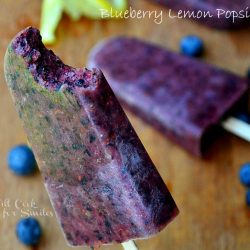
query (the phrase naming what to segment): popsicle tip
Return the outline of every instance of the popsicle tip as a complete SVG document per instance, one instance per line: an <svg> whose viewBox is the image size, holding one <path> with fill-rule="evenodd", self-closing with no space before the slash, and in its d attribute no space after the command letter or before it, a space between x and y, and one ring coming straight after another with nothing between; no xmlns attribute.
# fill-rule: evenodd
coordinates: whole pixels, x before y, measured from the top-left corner
<svg viewBox="0 0 250 250"><path fill-rule="evenodd" d="M15 36L11 42L11 45L16 54L20 55L21 56L25 56L31 51L32 47L39 47L43 45L42 42L42 38L38 29L31 26L28 27L21 31Z"/></svg>
<svg viewBox="0 0 250 250"><path fill-rule="evenodd" d="M99 69L94 69L90 70L86 68L75 68L67 65L63 63L61 59L55 55L52 51L46 48L42 41L42 39L39 29L29 26L17 34L13 39L10 44L10 50L9 52L20 57L24 60L26 66L30 73L33 77L36 83L44 87L50 91L68 92L71 93L73 89L79 90L83 92L95 90L98 84L99 79L102 77L102 73ZM6 61L7 64L11 62L7 58ZM7 52L7 57L9 54Z"/></svg>

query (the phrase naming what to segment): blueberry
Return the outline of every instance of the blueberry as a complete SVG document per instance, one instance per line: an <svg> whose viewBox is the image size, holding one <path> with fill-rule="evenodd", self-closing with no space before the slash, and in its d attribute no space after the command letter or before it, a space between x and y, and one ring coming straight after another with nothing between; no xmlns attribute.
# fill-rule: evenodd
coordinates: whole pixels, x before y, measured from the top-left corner
<svg viewBox="0 0 250 250"><path fill-rule="evenodd" d="M193 35L190 35L183 37L181 41L180 42L180 49L183 54L190 57L197 57L201 56L204 50L204 45L202 39L197 36Z"/></svg>
<svg viewBox="0 0 250 250"><path fill-rule="evenodd" d="M36 165L36 161L33 153L31 149L26 145L19 145L14 147L9 151L8 156L8 160L7 158L9 168L16 174L19 175L28 175L35 171Z"/></svg>
<svg viewBox="0 0 250 250"><path fill-rule="evenodd" d="M250 187L250 163L247 163L243 164L239 172L239 177L242 184L248 187Z"/></svg>
<svg viewBox="0 0 250 250"><path fill-rule="evenodd" d="M236 118L237 118L245 122L250 124L250 114L249 114L245 112L241 112L237 114L236 113Z"/></svg>
<svg viewBox="0 0 250 250"><path fill-rule="evenodd" d="M28 246L30 246L38 244L41 237L42 231L40 224L35 218L29 217L27 218L22 219L17 223L16 228L16 234L19 241Z"/></svg>
<svg viewBox="0 0 250 250"><path fill-rule="evenodd" d="M248 190L246 194L246 202L247 206L249 206L250 208L250 190Z"/></svg>
<svg viewBox="0 0 250 250"><path fill-rule="evenodd" d="M75 85L79 87L82 87L84 85L85 81L82 79L80 79L76 81Z"/></svg>

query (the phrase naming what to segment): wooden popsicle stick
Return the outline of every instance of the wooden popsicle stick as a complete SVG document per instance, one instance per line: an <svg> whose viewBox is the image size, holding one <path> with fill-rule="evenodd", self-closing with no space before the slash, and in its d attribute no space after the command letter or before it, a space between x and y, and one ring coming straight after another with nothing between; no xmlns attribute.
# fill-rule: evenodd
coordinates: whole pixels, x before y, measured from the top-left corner
<svg viewBox="0 0 250 250"><path fill-rule="evenodd" d="M222 127L226 130L249 142L250 142L250 125L243 121L233 117L229 117L221 123Z"/></svg>
<svg viewBox="0 0 250 250"><path fill-rule="evenodd" d="M132 240L130 241L129 241L122 243L123 248L126 250L139 250L134 241ZM91 250L98 250L101 248L99 247L91 247Z"/></svg>
<svg viewBox="0 0 250 250"><path fill-rule="evenodd" d="M133 240L129 240L131 241L123 242L122 245L125 250L139 250L134 241Z"/></svg>

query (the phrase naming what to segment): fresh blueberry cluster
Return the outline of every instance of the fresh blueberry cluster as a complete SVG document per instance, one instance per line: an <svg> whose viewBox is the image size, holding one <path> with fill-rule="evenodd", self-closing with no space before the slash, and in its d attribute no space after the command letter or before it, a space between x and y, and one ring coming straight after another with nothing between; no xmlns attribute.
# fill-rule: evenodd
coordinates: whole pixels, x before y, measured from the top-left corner
<svg viewBox="0 0 250 250"><path fill-rule="evenodd" d="M239 177L242 184L248 188L246 195L246 202L249 207L250 207L250 162L249 162L247 163L246 163L242 165L240 170L239 173Z"/></svg>
<svg viewBox="0 0 250 250"><path fill-rule="evenodd" d="M8 152L7 162L10 170L17 175L22 176L26 176L32 174L35 170L37 165L36 162L35 157L30 147L26 145L22 144L23 145L18 145L10 149L9 154ZM19 241L28 246L32 246L38 244L41 237L42 231L41 227L37 219L30 217L20 219L16 226L16 234Z"/></svg>

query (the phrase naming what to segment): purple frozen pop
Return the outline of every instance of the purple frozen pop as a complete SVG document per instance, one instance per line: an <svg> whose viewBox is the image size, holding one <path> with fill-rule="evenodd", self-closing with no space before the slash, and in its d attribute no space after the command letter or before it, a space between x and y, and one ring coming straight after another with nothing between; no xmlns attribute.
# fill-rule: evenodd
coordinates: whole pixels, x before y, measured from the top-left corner
<svg viewBox="0 0 250 250"><path fill-rule="evenodd" d="M134 38L122 37L118 37L99 43L92 51L89 58L89 67L99 67L103 71L116 95L122 103L133 111L146 121L151 124L174 142L180 145L188 151L195 155L201 156L207 149L217 136L221 128L220 124L225 118L234 113L238 109L242 111L247 108L246 102L249 85L247 80L207 64L199 60L189 58L152 44ZM239 135L243 133L244 138L249 140L250 130L240 123L240 130L233 126L239 122L230 120L231 122L224 124L228 130L232 130Z"/></svg>
<svg viewBox="0 0 250 250"><path fill-rule="evenodd" d="M18 113L22 121L30 143L33 149L51 201L68 243L73 246L98 246L103 244L120 243L139 238L146 238L159 232L177 215L178 210L167 188L134 130L102 73L99 69L73 68L64 64L52 51L45 48L41 41L41 37L38 30L30 27L22 31L13 39L8 48L5 57L5 76Z"/></svg>

